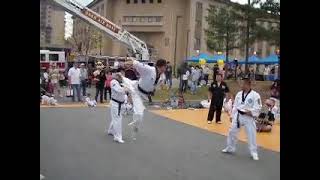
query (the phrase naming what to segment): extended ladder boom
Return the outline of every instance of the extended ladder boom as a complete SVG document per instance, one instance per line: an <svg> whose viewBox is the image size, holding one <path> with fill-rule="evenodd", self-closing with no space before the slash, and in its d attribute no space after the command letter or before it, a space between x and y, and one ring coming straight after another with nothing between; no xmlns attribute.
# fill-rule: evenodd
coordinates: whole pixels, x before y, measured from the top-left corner
<svg viewBox="0 0 320 180"><path fill-rule="evenodd" d="M111 21L97 13L84 6L73 0L52 0L56 3L62 7L68 12L72 14L98 28L104 32L110 37L114 40L117 40L123 43L134 52L138 59L145 61L149 61L150 57L148 49L146 43L130 33L124 29L115 24Z"/></svg>

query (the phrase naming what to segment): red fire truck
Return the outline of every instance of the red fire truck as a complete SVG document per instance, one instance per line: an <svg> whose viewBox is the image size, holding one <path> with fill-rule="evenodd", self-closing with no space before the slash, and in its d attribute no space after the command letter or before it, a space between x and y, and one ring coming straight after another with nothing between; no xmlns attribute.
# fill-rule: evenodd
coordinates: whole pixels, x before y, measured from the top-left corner
<svg viewBox="0 0 320 180"><path fill-rule="evenodd" d="M67 64L65 56L65 52L63 51L54 51L44 50L40 50L40 64L41 68L45 68L45 69L49 68L50 65L55 64L59 67L60 70L65 70L65 69L67 66Z"/></svg>

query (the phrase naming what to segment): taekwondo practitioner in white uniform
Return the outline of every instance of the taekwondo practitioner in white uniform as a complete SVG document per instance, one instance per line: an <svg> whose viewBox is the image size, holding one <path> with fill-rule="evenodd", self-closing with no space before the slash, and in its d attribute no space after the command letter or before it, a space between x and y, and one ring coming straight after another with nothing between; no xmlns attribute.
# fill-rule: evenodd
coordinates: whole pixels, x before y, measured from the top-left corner
<svg viewBox="0 0 320 180"><path fill-rule="evenodd" d="M125 143L124 142L122 138L122 118L121 107L125 101L125 97L127 92L126 88L121 85L122 81L122 76L119 74L115 74L115 78L111 81L111 108L111 122L108 130L107 133L114 136L114 141L121 143Z"/></svg>
<svg viewBox="0 0 320 180"><path fill-rule="evenodd" d="M49 97L49 95L44 95L40 98L42 98L42 100L41 104L44 105L55 105L53 106L58 105L56 98L55 100L54 97Z"/></svg>
<svg viewBox="0 0 320 180"><path fill-rule="evenodd" d="M133 104L133 109L134 113L132 122L128 125L132 127L132 139L136 141L136 134L141 127L145 107L142 99L148 102L148 96L154 95L156 85L157 85L160 77L165 71L167 62L163 59L159 59L156 63L156 67L151 66L147 64L144 64L138 61L133 58L129 58L129 60L125 64L127 67L132 65L135 70L139 73L140 77L138 81L133 81L123 77L124 81L124 85L130 89L130 94L132 98Z"/></svg>
<svg viewBox="0 0 320 180"><path fill-rule="evenodd" d="M91 98L91 94L89 93L87 93L87 97L85 99L85 103L87 106L93 108L91 107L96 107L97 105L97 103L95 99L92 100Z"/></svg>
<svg viewBox="0 0 320 180"><path fill-rule="evenodd" d="M233 106L232 115L232 124L228 134L227 141L227 147L221 151L224 153L232 153L236 151L237 136L240 130L240 126L244 126L248 139L248 144L249 150L251 155L254 160L259 160L257 151L256 136L256 130L255 117L259 117L258 116L262 107L260 95L255 91L251 89L251 82L249 78L244 78L242 84L242 91L238 92L235 98L235 101Z"/></svg>

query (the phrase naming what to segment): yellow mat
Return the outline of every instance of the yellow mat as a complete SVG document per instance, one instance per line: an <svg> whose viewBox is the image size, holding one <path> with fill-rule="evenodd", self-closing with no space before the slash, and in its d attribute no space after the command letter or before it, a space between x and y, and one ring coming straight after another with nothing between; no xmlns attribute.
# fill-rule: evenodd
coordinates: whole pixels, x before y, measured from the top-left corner
<svg viewBox="0 0 320 180"><path fill-rule="evenodd" d="M216 133L227 136L229 128L231 124L228 116L226 113L222 113L221 120L222 118L222 124L216 124L214 119L212 124L207 124L207 119L208 109L192 110L183 109L179 110L152 110L152 112L158 115L162 116L184 123L200 128ZM257 133L257 144L262 147L266 149L272 150L280 153L280 124L275 123L273 126L272 131L268 133ZM247 139L245 133L244 128L242 127L239 134L239 140L247 142Z"/></svg>

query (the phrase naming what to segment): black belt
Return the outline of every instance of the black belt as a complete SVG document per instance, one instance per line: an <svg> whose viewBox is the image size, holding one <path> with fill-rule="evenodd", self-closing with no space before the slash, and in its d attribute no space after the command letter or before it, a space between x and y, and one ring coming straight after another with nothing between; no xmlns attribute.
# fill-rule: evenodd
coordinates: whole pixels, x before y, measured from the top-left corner
<svg viewBox="0 0 320 180"><path fill-rule="evenodd" d="M118 116L120 116L121 106L124 102L119 101L113 98L111 98L112 100L118 103Z"/></svg>
<svg viewBox="0 0 320 180"><path fill-rule="evenodd" d="M144 94L149 95L147 96L154 95L154 92L149 92L142 89L139 85L138 83L138 90Z"/></svg>

